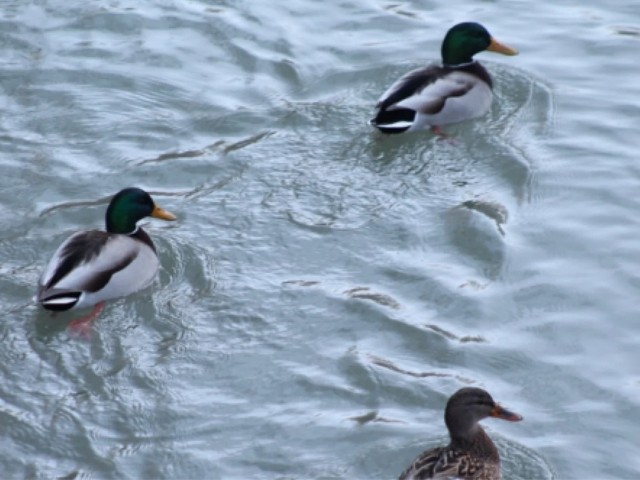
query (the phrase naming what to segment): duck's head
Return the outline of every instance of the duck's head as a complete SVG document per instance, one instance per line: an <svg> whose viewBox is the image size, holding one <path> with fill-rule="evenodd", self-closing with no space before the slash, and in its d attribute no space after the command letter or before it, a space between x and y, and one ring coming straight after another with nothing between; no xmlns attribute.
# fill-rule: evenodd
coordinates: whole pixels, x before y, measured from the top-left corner
<svg viewBox="0 0 640 480"><path fill-rule="evenodd" d="M459 390L449 398L445 412L445 422L449 431L452 441L457 442L471 441L479 429L478 421L488 417L494 417L509 421L521 421L523 417L502 407L495 402L488 392L480 388L468 387Z"/></svg>
<svg viewBox="0 0 640 480"><path fill-rule="evenodd" d="M502 44L493 38L489 33L486 28L478 23L472 22L466 22L457 24L449 29L442 43L441 51L443 64L448 65L457 65L472 62L473 56L478 53L486 50L509 55L517 55L517 50Z"/></svg>
<svg viewBox="0 0 640 480"><path fill-rule="evenodd" d="M142 189L132 187L123 189L113 197L106 211L106 227L107 231L112 233L127 234L134 232L138 221L148 216L165 220L175 220L176 218L173 214L155 205L150 195Z"/></svg>

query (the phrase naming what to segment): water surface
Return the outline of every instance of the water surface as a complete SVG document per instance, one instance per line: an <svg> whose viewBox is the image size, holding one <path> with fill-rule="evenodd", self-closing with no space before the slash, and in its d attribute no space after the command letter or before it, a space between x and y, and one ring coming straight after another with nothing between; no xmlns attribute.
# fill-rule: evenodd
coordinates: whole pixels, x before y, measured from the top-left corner
<svg viewBox="0 0 640 480"><path fill-rule="evenodd" d="M2 64L0 132L1 187L0 284L2 292L0 411L3 473L8 478L395 478L420 451L447 441L441 413L448 396L462 386L479 385L526 419L521 423L483 422L501 451L504 478L638 478L638 297L638 124L640 108L636 61L640 38L638 5L627 0L588 6L572 2L392 2L371 0L267 2L54 2L5 2L0 11ZM128 185L142 186L180 220L169 225L151 221L145 226L156 242L163 267L153 287L108 305L87 342L71 338L64 329L73 314L51 317L31 303L39 273L59 243L76 229L100 227L110 195ZM518 57L479 55L495 79L496 100L486 118L448 128L449 141L426 134L387 139L366 125L378 96L398 75L436 58L447 27L464 19L483 22L498 39L521 50Z"/></svg>

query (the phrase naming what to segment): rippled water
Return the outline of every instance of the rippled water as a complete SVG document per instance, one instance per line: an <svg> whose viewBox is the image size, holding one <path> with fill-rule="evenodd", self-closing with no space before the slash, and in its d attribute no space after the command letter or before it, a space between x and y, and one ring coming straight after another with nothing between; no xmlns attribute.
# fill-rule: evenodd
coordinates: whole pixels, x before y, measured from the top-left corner
<svg viewBox="0 0 640 480"><path fill-rule="evenodd" d="M638 478L639 400L637 294L640 287L638 121L640 110L637 55L640 44L640 9L630 0L587 6L574 2L439 2L355 0L344 2L209 2L53 1L2 2L0 39L2 64L0 134L1 187L0 283L2 290L0 413L3 476L7 478L395 478L420 451L447 441L441 414L448 395L464 385L480 385L526 419L521 423L483 422L501 450L504 478ZM180 216L176 224L147 223L164 265L154 286L106 307L89 342L71 338L64 329L73 315L51 317L31 304L38 275L57 245L77 228L100 227L109 196L129 184L148 188L159 204ZM489 116L448 129L450 141L424 134L387 139L366 125L379 94L403 72L437 58L441 38L450 24L471 19L484 23L498 39L521 50L519 57L480 55L496 82L496 99Z"/></svg>

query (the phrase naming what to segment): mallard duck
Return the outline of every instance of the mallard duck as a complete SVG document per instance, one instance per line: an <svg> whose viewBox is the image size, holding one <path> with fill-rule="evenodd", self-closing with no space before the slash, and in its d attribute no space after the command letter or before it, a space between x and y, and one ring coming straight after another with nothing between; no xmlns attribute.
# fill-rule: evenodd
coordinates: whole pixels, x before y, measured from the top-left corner
<svg viewBox="0 0 640 480"><path fill-rule="evenodd" d="M71 323L78 325L90 321L102 310L105 301L133 293L147 286L153 279L159 267L159 262L154 244L149 236L136 222L148 216L166 220L176 220L174 215L156 206L150 195L139 188L124 188L112 198L106 212L106 231L90 230L77 232L64 241L56 251L38 281L37 302L47 310L62 311L94 306L92 313Z"/></svg>
<svg viewBox="0 0 640 480"><path fill-rule="evenodd" d="M471 21L454 25L446 34L441 47L442 65L431 65L411 71L400 78L382 95L376 106L378 110L376 117L370 123L384 133L400 133L431 129L439 133L439 126L455 123L484 115L489 110L492 100L492 80L486 69L472 58L475 54L485 50L501 53L507 55L516 55L517 51L496 41L482 25Z"/></svg>
<svg viewBox="0 0 640 480"><path fill-rule="evenodd" d="M449 398L445 411L445 421L451 439L448 446L436 448L423 453L400 475L399 480L422 480L433 479L496 480L500 479L500 462L498 450L478 422L487 417L494 417L509 421L521 421L522 417L496 404L490 395L484 389L468 387L459 390Z"/></svg>

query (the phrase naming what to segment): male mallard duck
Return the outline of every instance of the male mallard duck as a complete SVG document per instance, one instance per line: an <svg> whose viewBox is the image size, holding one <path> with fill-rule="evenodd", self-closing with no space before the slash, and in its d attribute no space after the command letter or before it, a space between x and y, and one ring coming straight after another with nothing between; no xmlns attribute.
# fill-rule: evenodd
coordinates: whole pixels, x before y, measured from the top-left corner
<svg viewBox="0 0 640 480"><path fill-rule="evenodd" d="M468 387L459 390L449 398L445 412L445 421L451 440L448 446L436 448L423 453L400 475L399 480L422 480L433 479L496 480L500 479L500 463L499 454L493 442L477 422L489 416L511 421L521 421L522 417L499 406L484 389Z"/></svg>
<svg viewBox="0 0 640 480"><path fill-rule="evenodd" d="M381 97L376 106L378 110L376 117L370 123L384 133L398 133L431 129L438 132L440 126L474 118L484 115L489 109L492 99L492 80L486 69L479 63L473 60L473 55L482 51L487 50L508 55L516 55L517 51L496 41L481 24L470 22L456 24L447 33L441 46L442 65L430 65L407 73L393 84Z"/></svg>
<svg viewBox="0 0 640 480"><path fill-rule="evenodd" d="M176 220L174 215L156 206L148 193L138 188L126 188L117 193L112 199L106 211L106 231L90 230L77 232L62 243L53 256L39 280L37 296L37 302L48 310L61 311L95 306L90 315L72 322L81 328L104 308L104 301L131 294L147 286L153 279L159 267L159 262L154 244L146 232L137 225L138 221L147 216L168 220Z"/></svg>

